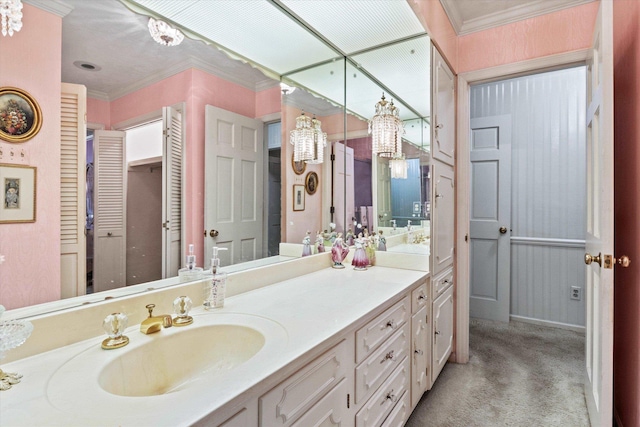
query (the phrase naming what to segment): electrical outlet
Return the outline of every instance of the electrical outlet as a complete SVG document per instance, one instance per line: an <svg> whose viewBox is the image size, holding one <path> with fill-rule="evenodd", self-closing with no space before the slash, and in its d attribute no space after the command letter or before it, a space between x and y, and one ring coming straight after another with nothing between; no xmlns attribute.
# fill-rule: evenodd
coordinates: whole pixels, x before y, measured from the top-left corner
<svg viewBox="0 0 640 427"><path fill-rule="evenodd" d="M581 288L577 286L572 286L570 292L570 299L575 300L581 300L582 298L582 288Z"/></svg>

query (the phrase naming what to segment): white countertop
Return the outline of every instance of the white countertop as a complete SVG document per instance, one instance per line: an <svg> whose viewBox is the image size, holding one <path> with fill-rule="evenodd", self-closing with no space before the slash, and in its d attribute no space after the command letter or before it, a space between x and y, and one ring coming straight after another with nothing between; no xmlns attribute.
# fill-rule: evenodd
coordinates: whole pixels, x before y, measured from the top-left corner
<svg viewBox="0 0 640 427"><path fill-rule="evenodd" d="M355 271L350 267L340 270L328 268L228 298L224 308L207 313L199 307L193 311L195 325L161 331L149 336L140 334L138 324L127 328L126 334L131 340L130 347L164 334L173 333L195 326L207 316L219 316L220 322L241 314L259 317L280 325L285 333L276 338L282 347L265 354L257 353L255 361L249 360L225 377L222 388L210 382L197 385L197 393L180 391L157 396L139 397L125 397L109 394L92 382L106 359L117 358L119 352L128 348L105 351L100 349L101 338L87 340L1 366L6 371L24 374L22 382L8 391L0 392L0 426L62 426L75 425L138 426L143 425L166 426L189 425L216 410L266 379L270 379L286 366L320 346L386 302L400 295L425 276L425 272L388 268L375 266L366 271ZM73 372L60 379L69 367L67 362L78 357L91 357L95 354L95 367L90 367L91 373ZM66 387L71 392L60 392Z"/></svg>

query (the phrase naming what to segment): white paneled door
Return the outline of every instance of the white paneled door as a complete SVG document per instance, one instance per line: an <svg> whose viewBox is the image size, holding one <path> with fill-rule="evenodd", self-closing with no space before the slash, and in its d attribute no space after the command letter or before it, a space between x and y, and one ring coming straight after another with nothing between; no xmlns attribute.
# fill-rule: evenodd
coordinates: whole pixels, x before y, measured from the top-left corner
<svg viewBox="0 0 640 427"><path fill-rule="evenodd" d="M471 166L470 241L470 316L480 318L508 322L510 311L510 271L511 153L511 117L507 115L471 119L471 144L470 156Z"/></svg>
<svg viewBox="0 0 640 427"><path fill-rule="evenodd" d="M223 247L229 250L220 252L222 266L262 258L263 246L263 208L264 202L263 193L264 165L263 122L215 107L207 105L205 127L205 256L204 265L209 266L213 246Z"/></svg>
<svg viewBox="0 0 640 427"><path fill-rule="evenodd" d="M585 396L592 426L612 425L613 378L613 263L611 259L607 260L613 253L613 210L614 206L613 189L613 9L612 2L602 0L595 27L592 52L588 65L588 104L586 120L587 126L587 186L586 263L586 280L585 287L587 296L586 331L586 359Z"/></svg>
<svg viewBox="0 0 640 427"><path fill-rule="evenodd" d="M94 292L98 292L126 286L126 175L125 132L100 130L94 133L94 255L93 278Z"/></svg>
<svg viewBox="0 0 640 427"><path fill-rule="evenodd" d="M334 187L334 196L333 205L336 209L332 220L336 225L336 230L346 230L352 227L351 219L355 217L355 204L354 163L354 152L353 148L347 147L342 143L336 142L334 145Z"/></svg>
<svg viewBox="0 0 640 427"><path fill-rule="evenodd" d="M163 228L162 239L163 249L162 278L172 277L176 275L179 268L183 253L181 240L183 224L182 216L183 208L183 189L182 172L184 139L182 113L173 107L163 107L163 178L162 182L163 198L162 208Z"/></svg>

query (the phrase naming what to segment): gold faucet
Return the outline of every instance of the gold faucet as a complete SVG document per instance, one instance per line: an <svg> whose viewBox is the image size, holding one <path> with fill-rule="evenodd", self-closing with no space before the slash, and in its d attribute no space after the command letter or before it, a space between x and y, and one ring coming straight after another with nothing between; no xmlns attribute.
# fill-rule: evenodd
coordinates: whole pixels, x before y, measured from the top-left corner
<svg viewBox="0 0 640 427"><path fill-rule="evenodd" d="M172 319L170 315L165 315L153 316L152 312L155 307L155 304L149 304L145 306L147 307L149 313L149 317L143 321L140 326L140 331L145 334L149 334L154 333L160 331L162 327L167 328L172 326Z"/></svg>

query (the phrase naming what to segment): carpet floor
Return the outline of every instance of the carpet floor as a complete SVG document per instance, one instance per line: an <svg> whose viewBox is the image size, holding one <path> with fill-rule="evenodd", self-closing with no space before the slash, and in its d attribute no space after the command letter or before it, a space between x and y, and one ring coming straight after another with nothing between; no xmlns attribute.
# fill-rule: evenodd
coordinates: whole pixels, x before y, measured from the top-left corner
<svg viewBox="0 0 640 427"><path fill-rule="evenodd" d="M512 321L508 324L483 320L471 319L470 324L470 361L466 365L447 363L430 392L425 393L404 427L431 427L483 426L578 427L589 425L583 387L585 341L584 335L576 332Z"/></svg>

